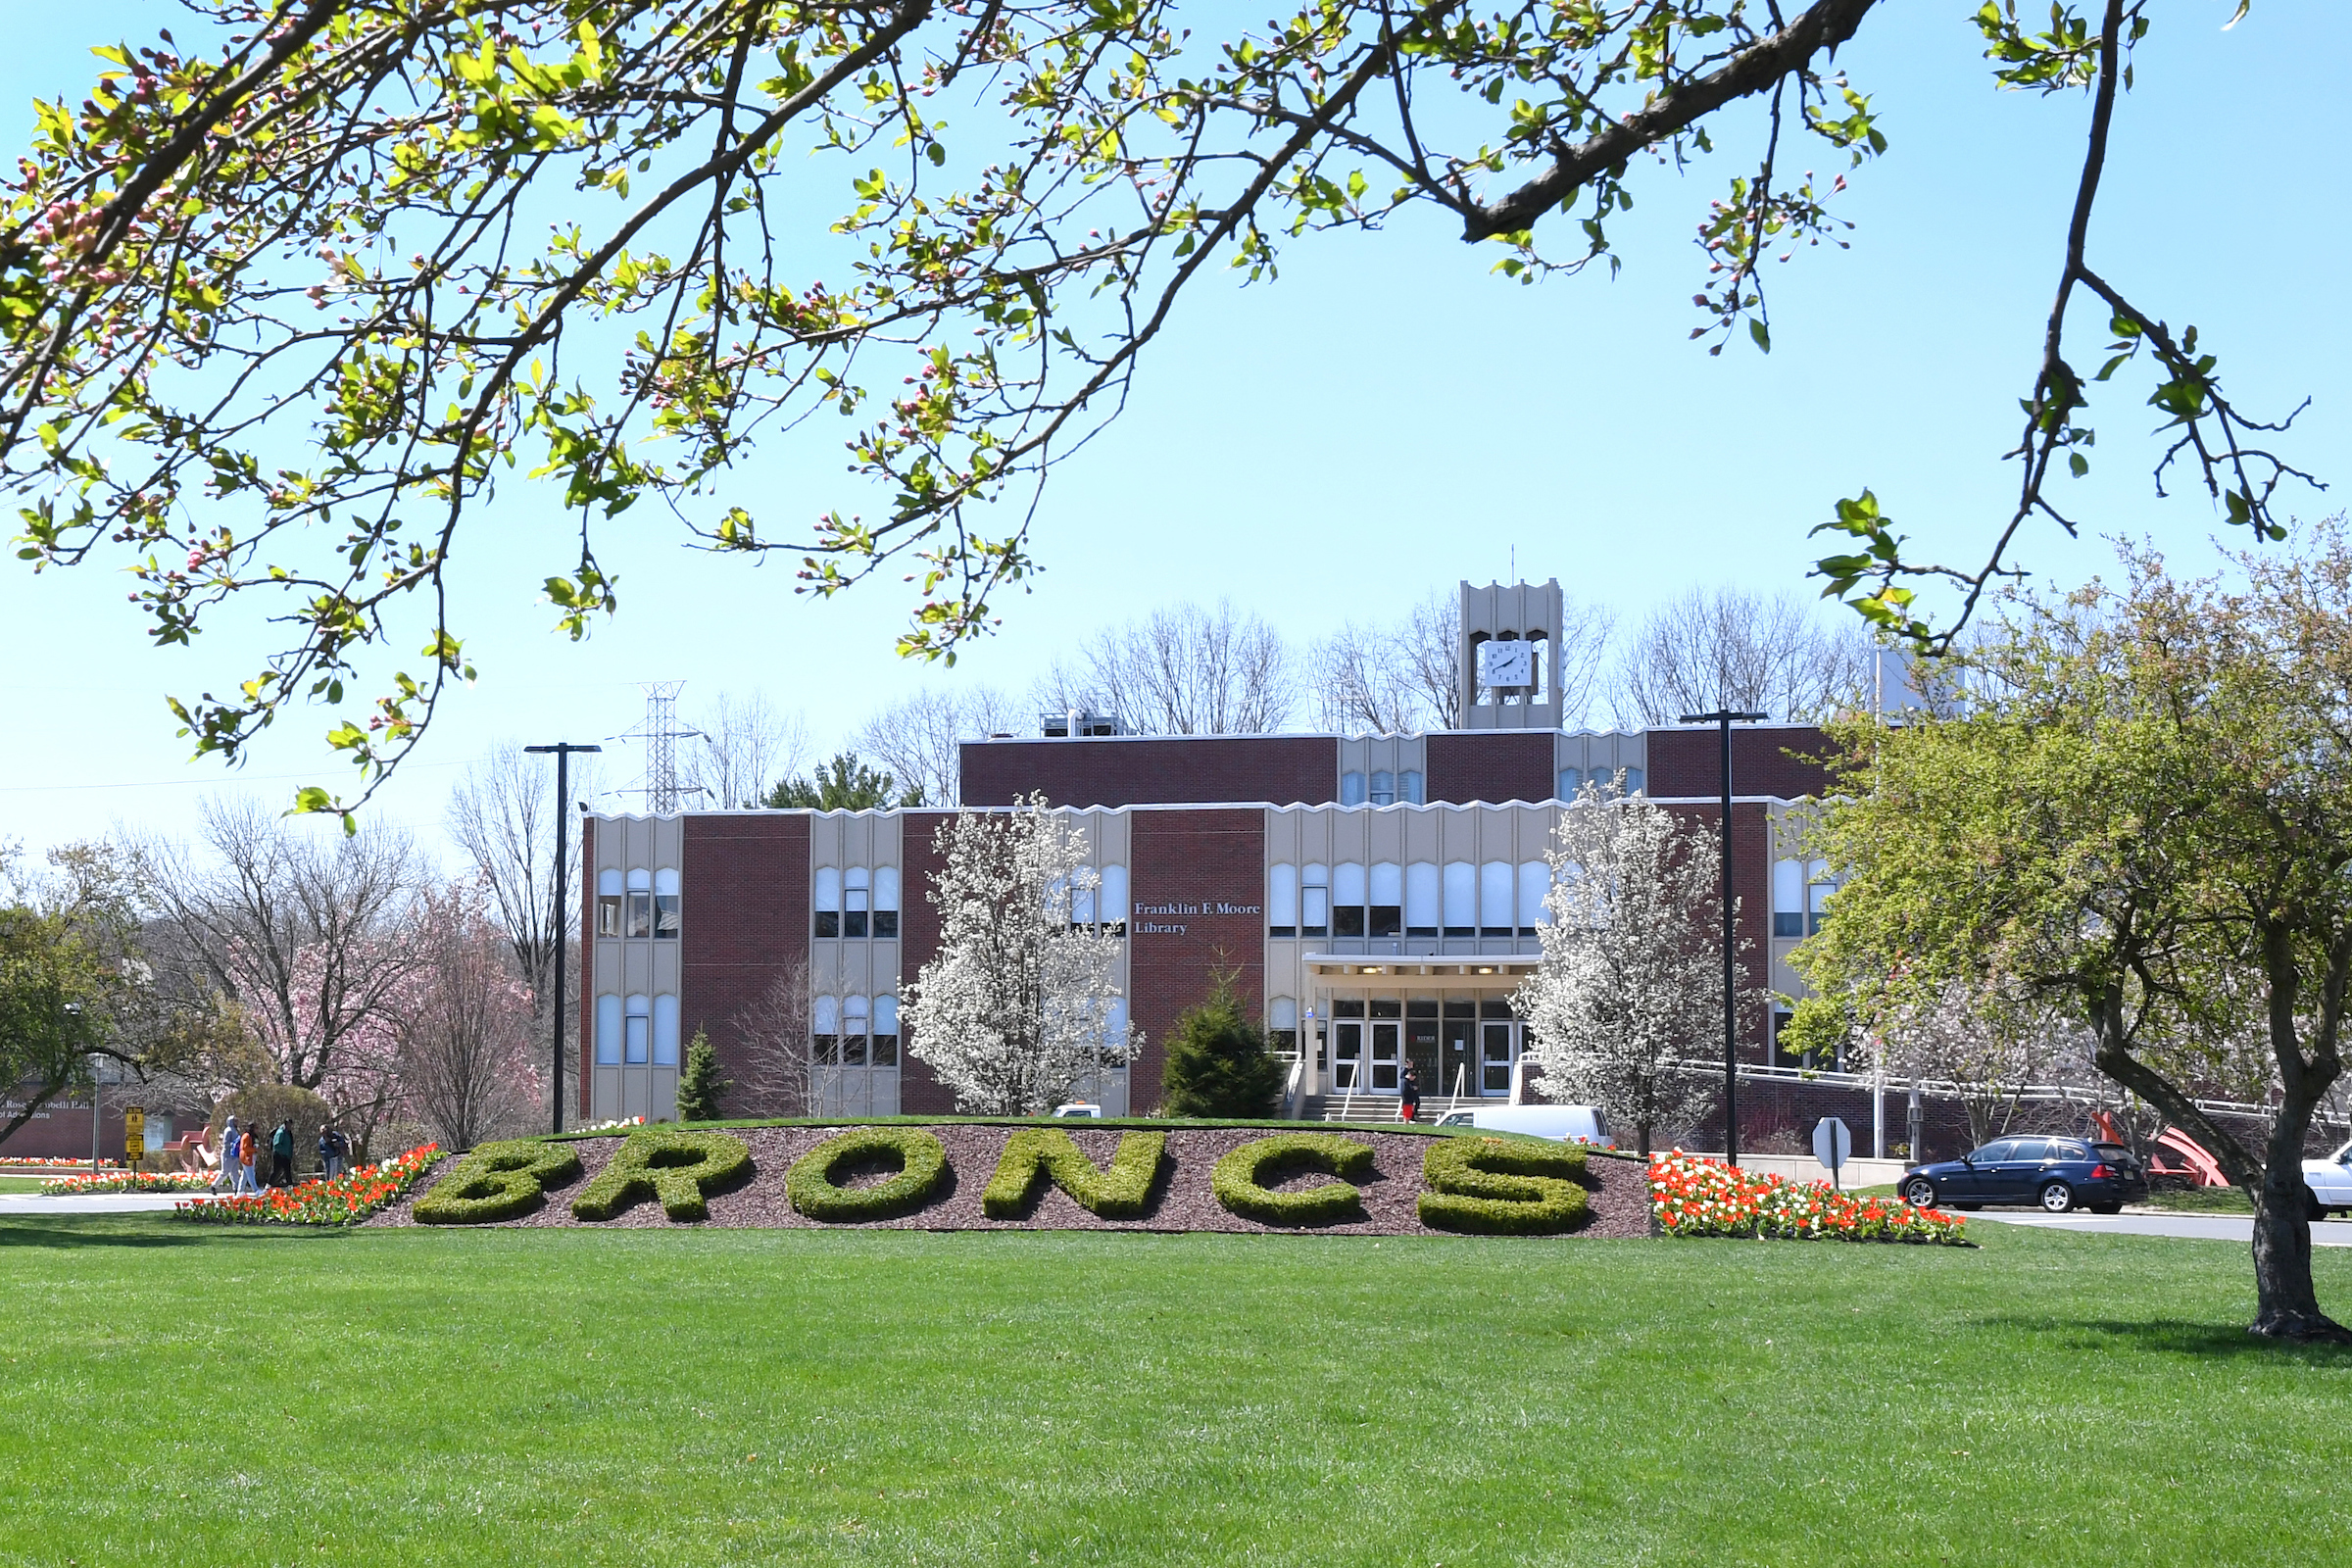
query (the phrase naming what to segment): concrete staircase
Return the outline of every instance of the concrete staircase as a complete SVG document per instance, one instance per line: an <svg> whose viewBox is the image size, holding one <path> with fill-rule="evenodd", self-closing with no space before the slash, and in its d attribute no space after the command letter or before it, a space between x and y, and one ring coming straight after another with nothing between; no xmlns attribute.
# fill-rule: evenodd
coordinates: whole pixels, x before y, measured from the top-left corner
<svg viewBox="0 0 2352 1568"><path fill-rule="evenodd" d="M1396 1094L1332 1094L1310 1102L1302 1119L1360 1124L1395 1124L1400 1121L1400 1100ZM1419 1102L1417 1123L1424 1125L1433 1124L1455 1109L1483 1102L1476 1097L1425 1097Z"/></svg>

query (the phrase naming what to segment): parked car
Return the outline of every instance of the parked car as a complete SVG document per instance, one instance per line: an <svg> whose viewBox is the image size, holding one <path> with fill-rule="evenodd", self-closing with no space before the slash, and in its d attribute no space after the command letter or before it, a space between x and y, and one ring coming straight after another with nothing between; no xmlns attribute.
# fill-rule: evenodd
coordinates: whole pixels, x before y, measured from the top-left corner
<svg viewBox="0 0 2352 1568"><path fill-rule="evenodd" d="M2302 1163L2305 1179L2313 1194L2312 1216L2316 1220L2331 1213L2352 1212L2352 1142L2322 1159L2307 1159Z"/></svg>
<svg viewBox="0 0 2352 1568"><path fill-rule="evenodd" d="M1502 1105L1457 1109L1441 1117L1437 1125L1519 1133L1565 1142L1583 1142L1610 1148L1616 1147L1602 1108L1591 1105Z"/></svg>
<svg viewBox="0 0 2352 1568"><path fill-rule="evenodd" d="M1100 1119L1105 1114L1101 1104L1090 1102L1069 1102L1057 1106L1053 1113L1054 1118L1075 1118Z"/></svg>
<svg viewBox="0 0 2352 1568"><path fill-rule="evenodd" d="M2098 1213L2117 1213L2126 1202L2145 1200L2149 1189L2144 1169L2123 1145L2069 1137L2014 1137L1998 1139L1954 1160L1918 1165L1905 1172L1896 1190L1915 1206L1947 1206L1968 1211L1987 1205L2036 1205L2049 1213L2062 1214L2082 1206Z"/></svg>

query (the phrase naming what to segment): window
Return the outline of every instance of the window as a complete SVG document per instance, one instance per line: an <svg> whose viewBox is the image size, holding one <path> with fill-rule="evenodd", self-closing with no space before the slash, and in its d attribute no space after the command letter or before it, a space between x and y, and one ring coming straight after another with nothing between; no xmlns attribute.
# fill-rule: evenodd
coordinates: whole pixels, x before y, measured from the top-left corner
<svg viewBox="0 0 2352 1568"><path fill-rule="evenodd" d="M1295 1052L1298 1048L1298 1006L1297 999L1289 997L1269 998L1267 1017L1270 1048L1277 1051Z"/></svg>
<svg viewBox="0 0 2352 1568"><path fill-rule="evenodd" d="M1364 804L1366 797L1366 778L1362 772L1345 772L1341 778L1340 804L1344 806L1355 806Z"/></svg>
<svg viewBox="0 0 2352 1568"><path fill-rule="evenodd" d="M1546 861L1535 860L1521 863L1518 869L1518 925L1522 935L1534 935L1537 928L1549 918L1544 904L1550 887L1550 868Z"/></svg>
<svg viewBox="0 0 2352 1568"><path fill-rule="evenodd" d="M1269 938L1291 938L1296 936L1298 923L1298 872L1295 865L1285 863L1269 866L1266 906Z"/></svg>
<svg viewBox="0 0 2352 1568"><path fill-rule="evenodd" d="M681 887L680 874L674 867L656 870L654 881L655 908L653 933L657 938L675 940L680 936L680 897Z"/></svg>
<svg viewBox="0 0 2352 1568"><path fill-rule="evenodd" d="M616 938L621 935L622 873L616 869L605 869L598 872L597 906L597 936Z"/></svg>
<svg viewBox="0 0 2352 1568"><path fill-rule="evenodd" d="M873 874L872 935L877 939L898 937L901 891L901 873L897 867L876 867Z"/></svg>
<svg viewBox="0 0 2352 1568"><path fill-rule="evenodd" d="M1484 937L1509 937L1515 935L1515 872L1511 862L1488 862L1480 867L1479 934Z"/></svg>
<svg viewBox="0 0 2352 1568"><path fill-rule="evenodd" d="M899 1035L898 1003L894 995L873 998L871 1018L870 1054L872 1066L897 1068L899 1062Z"/></svg>
<svg viewBox="0 0 2352 1568"><path fill-rule="evenodd" d="M1837 889L1837 883L1829 875L1826 861L1817 859L1808 863L1806 934L1818 933L1826 914L1826 905Z"/></svg>
<svg viewBox="0 0 2352 1568"><path fill-rule="evenodd" d="M843 874L843 901L842 933L843 938L859 939L867 938L871 876L866 867L847 868Z"/></svg>
<svg viewBox="0 0 2352 1568"><path fill-rule="evenodd" d="M1402 903L1402 866L1394 862L1382 862L1371 865L1369 881L1369 919L1367 935L1378 938L1394 938L1400 934Z"/></svg>
<svg viewBox="0 0 2352 1568"><path fill-rule="evenodd" d="M626 873L627 894L623 935L633 938L647 938L653 934L653 903L651 873L643 869L633 869Z"/></svg>
<svg viewBox="0 0 2352 1568"><path fill-rule="evenodd" d="M621 998L616 994L605 994L597 998L595 1033L595 1054L597 1064L601 1066L620 1064L622 1030Z"/></svg>
<svg viewBox="0 0 2352 1568"><path fill-rule="evenodd" d="M1362 938L1365 934L1365 910L1367 887L1366 867L1360 862L1343 862L1336 866L1333 884L1333 936L1340 938Z"/></svg>
<svg viewBox="0 0 2352 1568"><path fill-rule="evenodd" d="M1396 804L1396 774L1388 771L1374 771L1370 776L1370 804L1374 806L1388 806Z"/></svg>
<svg viewBox="0 0 2352 1568"><path fill-rule="evenodd" d="M1806 878L1803 862L1793 858L1781 858L1774 861L1772 889L1773 937L1778 938L1798 938L1805 934Z"/></svg>
<svg viewBox="0 0 2352 1568"><path fill-rule="evenodd" d="M1404 911L1405 933L1408 937L1435 937L1439 935L1441 924L1440 867L1434 862L1413 862L1404 866Z"/></svg>
<svg viewBox="0 0 2352 1568"><path fill-rule="evenodd" d="M1443 868L1443 934L1447 937L1475 937L1477 924L1476 912L1477 869L1471 862L1446 863Z"/></svg>
<svg viewBox="0 0 2352 1568"><path fill-rule="evenodd" d="M1323 938L1329 934L1331 897L1329 867L1318 863L1309 863L1301 869L1301 900L1299 935L1303 937Z"/></svg>
<svg viewBox="0 0 2352 1568"><path fill-rule="evenodd" d="M837 1062L840 1011L838 999L828 996L814 998L812 1009L812 1057L818 1064L831 1065Z"/></svg>
<svg viewBox="0 0 2352 1568"><path fill-rule="evenodd" d="M1574 801L1580 793L1582 778L1579 768L1566 767L1558 770L1556 790L1556 798L1562 801Z"/></svg>
<svg viewBox="0 0 2352 1568"><path fill-rule="evenodd" d="M842 902L842 874L838 868L825 867L815 870L813 903L814 920L814 935L819 938L836 938L840 936L840 912Z"/></svg>
<svg viewBox="0 0 2352 1568"><path fill-rule="evenodd" d="M1639 767L1627 767L1622 770L1622 792L1629 796L1642 793L1644 789L1644 770Z"/></svg>
<svg viewBox="0 0 2352 1568"><path fill-rule="evenodd" d="M869 1018L869 1001L861 995L845 998L842 1004L842 1022L839 1040L841 1064L847 1066L864 1066L867 1060Z"/></svg>
<svg viewBox="0 0 2352 1568"><path fill-rule="evenodd" d="M1424 791L1424 774L1418 770L1404 770L1398 774L1398 798L1405 803L1415 805L1425 804Z"/></svg>
<svg viewBox="0 0 2352 1568"><path fill-rule="evenodd" d="M662 995L653 999L652 1061L654 1065L674 1067L679 1064L680 1027L679 999L673 995Z"/></svg>
<svg viewBox="0 0 2352 1568"><path fill-rule="evenodd" d="M642 994L626 998L624 1025L624 1061L628 1064L648 1064L650 1052L650 999Z"/></svg>
<svg viewBox="0 0 2352 1568"><path fill-rule="evenodd" d="M1097 894L1099 890L1099 873L1088 867L1079 867L1074 871L1068 891L1069 913L1070 923L1074 926L1092 926L1097 920Z"/></svg>
<svg viewBox="0 0 2352 1568"><path fill-rule="evenodd" d="M1129 906L1129 870L1121 864L1102 867L1099 898L1101 923L1113 935L1124 936Z"/></svg>

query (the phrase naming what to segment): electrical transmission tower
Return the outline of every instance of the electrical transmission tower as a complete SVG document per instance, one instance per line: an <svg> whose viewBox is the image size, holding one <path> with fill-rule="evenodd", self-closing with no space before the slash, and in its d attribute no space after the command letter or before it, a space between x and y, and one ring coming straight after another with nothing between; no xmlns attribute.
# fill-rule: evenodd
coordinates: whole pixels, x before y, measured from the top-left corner
<svg viewBox="0 0 2352 1568"><path fill-rule="evenodd" d="M647 749L642 788L648 814L673 814L680 809L682 792L677 771L676 741L700 732L679 725L676 713L676 698L685 681L641 682L647 701L646 715L640 725L624 733L620 739L642 741Z"/></svg>

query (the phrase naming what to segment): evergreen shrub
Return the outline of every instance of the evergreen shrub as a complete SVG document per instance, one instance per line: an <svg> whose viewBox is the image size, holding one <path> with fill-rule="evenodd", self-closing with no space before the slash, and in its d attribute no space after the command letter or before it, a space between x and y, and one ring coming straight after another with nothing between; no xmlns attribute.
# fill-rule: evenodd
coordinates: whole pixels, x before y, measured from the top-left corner
<svg viewBox="0 0 2352 1568"><path fill-rule="evenodd" d="M1220 1204L1235 1215L1279 1227L1324 1225L1364 1218L1361 1197L1354 1181L1373 1172L1373 1150L1369 1145L1336 1134L1290 1134L1250 1141L1219 1159L1212 1172L1212 1193ZM1289 1192L1270 1191L1270 1184L1304 1171L1320 1171L1341 1179L1314 1187Z"/></svg>
<svg viewBox="0 0 2352 1568"><path fill-rule="evenodd" d="M1527 1140L1459 1137L1431 1145L1423 1159L1427 1188L1416 1204L1421 1221L1432 1228L1487 1235L1543 1235L1563 1233L1580 1227L1589 1215L1589 1200L1581 1180L1588 1166L1583 1149Z"/></svg>
<svg viewBox="0 0 2352 1568"><path fill-rule="evenodd" d="M1012 1133L982 1199L983 1211L990 1219L1016 1220L1025 1214L1049 1178L1091 1213L1105 1219L1135 1219L1143 1214L1165 1158L1165 1133L1126 1133L1121 1138L1107 1170L1099 1169L1063 1128L1025 1128Z"/></svg>
<svg viewBox="0 0 2352 1568"><path fill-rule="evenodd" d="M1273 1115L1283 1083L1283 1065L1268 1052L1264 1032L1249 1018L1234 988L1234 971L1224 970L1214 975L1211 993L1204 1002L1179 1015L1166 1039L1162 1083L1161 1115L1183 1118L1263 1118Z"/></svg>
<svg viewBox="0 0 2352 1568"><path fill-rule="evenodd" d="M786 1181L787 1197L796 1212L823 1222L844 1223L897 1218L922 1208L935 1196L949 1174L946 1152L940 1140L930 1132L901 1127L870 1127L848 1132L821 1143L792 1165ZM846 1165L897 1161L898 1174L871 1187L851 1188L837 1185L835 1177Z"/></svg>
<svg viewBox="0 0 2352 1568"><path fill-rule="evenodd" d="M572 1200L571 1211L579 1220L607 1221L648 1199L659 1200L668 1218L679 1221L699 1221L709 1217L705 1196L734 1187L750 1177L753 1167L749 1146L726 1133L650 1127L631 1133L611 1162Z"/></svg>
<svg viewBox="0 0 2352 1568"><path fill-rule="evenodd" d="M676 1093L676 1112L679 1123L717 1120L721 1115L721 1098L734 1086L720 1072L717 1055L705 1031L699 1027L688 1046Z"/></svg>
<svg viewBox="0 0 2352 1568"><path fill-rule="evenodd" d="M568 1182L580 1175L581 1165L574 1147L531 1139L485 1142L458 1161L446 1177L413 1206L413 1216L419 1224L464 1225L496 1223L531 1213L543 1205L545 1187Z"/></svg>

